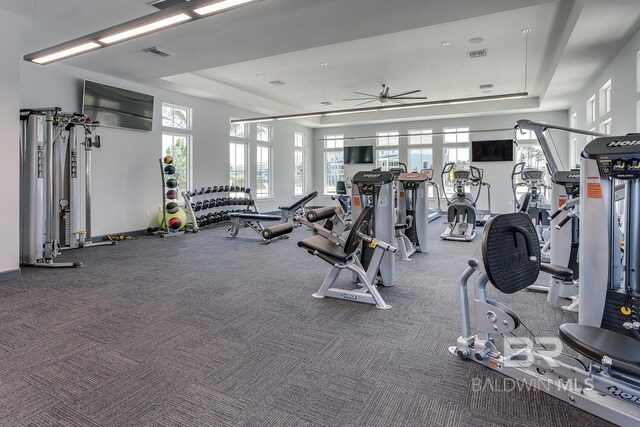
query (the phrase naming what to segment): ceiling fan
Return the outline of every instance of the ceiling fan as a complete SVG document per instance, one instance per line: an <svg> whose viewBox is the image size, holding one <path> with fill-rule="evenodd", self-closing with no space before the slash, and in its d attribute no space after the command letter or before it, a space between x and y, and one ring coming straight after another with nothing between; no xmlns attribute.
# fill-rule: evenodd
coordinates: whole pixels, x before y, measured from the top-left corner
<svg viewBox="0 0 640 427"><path fill-rule="evenodd" d="M377 95L359 92L353 92L356 94L366 96L361 98L353 98L343 99L343 101L357 101L364 100L366 101L355 105L359 106L378 101L383 104L389 102L393 102L403 104L402 100L423 100L428 98L426 97L413 97L407 96L421 91L420 89L412 90L392 95L390 93L390 88L386 84L382 84L382 91Z"/></svg>

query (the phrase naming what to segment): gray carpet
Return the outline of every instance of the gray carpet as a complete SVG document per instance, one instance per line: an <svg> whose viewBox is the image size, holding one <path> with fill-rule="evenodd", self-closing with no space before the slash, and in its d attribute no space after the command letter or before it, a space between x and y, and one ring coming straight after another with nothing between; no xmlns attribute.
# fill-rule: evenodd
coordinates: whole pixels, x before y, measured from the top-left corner
<svg viewBox="0 0 640 427"><path fill-rule="evenodd" d="M473 378L500 382L505 378L474 363L461 361L447 352L460 333L456 282L468 259L478 248L479 237L472 244L439 240L440 220L431 226L431 252L397 264L397 286L380 290L391 310L328 299L312 298L330 266L296 246L297 241L310 235L305 229L296 229L292 238L261 247L250 229L241 230L239 239L227 240L224 227L175 238L143 237L111 247L100 247L65 253L58 259L84 262L84 268L51 270L26 268L22 279L0 283L0 425L13 426L427 426L491 425L496 426L596 426L608 423L537 391L474 391L470 385ZM540 336L553 336L559 323L575 320L569 315L546 305L545 295L525 292L499 298L517 311L530 329Z"/></svg>

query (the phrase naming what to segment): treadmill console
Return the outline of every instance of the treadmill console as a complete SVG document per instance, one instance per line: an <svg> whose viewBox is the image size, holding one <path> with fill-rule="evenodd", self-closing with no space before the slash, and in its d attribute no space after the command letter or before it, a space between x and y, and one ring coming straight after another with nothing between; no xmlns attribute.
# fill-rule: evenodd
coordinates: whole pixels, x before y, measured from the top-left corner
<svg viewBox="0 0 640 427"><path fill-rule="evenodd" d="M399 175L398 180L400 182L403 184L404 189L409 190L413 190L418 188L421 183L427 181L429 178L427 174L423 173L411 172L413 173L403 173Z"/></svg>

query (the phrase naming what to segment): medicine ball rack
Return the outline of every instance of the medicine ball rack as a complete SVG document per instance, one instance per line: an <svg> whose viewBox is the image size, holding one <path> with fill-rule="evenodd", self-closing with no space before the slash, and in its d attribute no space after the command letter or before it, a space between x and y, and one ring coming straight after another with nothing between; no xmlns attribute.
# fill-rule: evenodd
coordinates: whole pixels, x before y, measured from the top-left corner
<svg viewBox="0 0 640 427"><path fill-rule="evenodd" d="M220 186L202 187L201 189L182 193L188 211L193 223L193 227L194 231L207 226L222 223L230 220L229 213L242 213L257 212L255 205L255 200L252 198L250 189L241 186L225 185ZM228 206L244 206L242 209L238 208L221 210L217 208L227 207ZM224 193L225 197L215 197L209 196L215 193L218 196ZM197 215L196 212L209 211L205 213ZM231 197L232 192L236 194L236 197Z"/></svg>
<svg viewBox="0 0 640 427"><path fill-rule="evenodd" d="M179 235L183 235L185 231L179 229L180 227L176 229L172 228L170 223L167 219L168 199L167 195L169 191L173 192L176 196L171 202L177 202L177 195L179 191L177 185L170 187L167 184L168 180L175 179L172 173L167 173L166 168L173 164L173 159L170 155L159 159L160 172L162 184L162 218L159 229L158 229L150 234L156 234L161 237L170 237ZM178 205L176 209L180 209ZM186 224L182 226L186 228ZM173 169L175 172L175 165Z"/></svg>

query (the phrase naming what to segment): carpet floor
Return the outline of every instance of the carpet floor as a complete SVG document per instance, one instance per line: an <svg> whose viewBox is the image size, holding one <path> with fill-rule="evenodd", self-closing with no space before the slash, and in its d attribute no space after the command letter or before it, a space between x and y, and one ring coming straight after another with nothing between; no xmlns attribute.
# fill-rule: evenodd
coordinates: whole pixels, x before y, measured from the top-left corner
<svg viewBox="0 0 640 427"><path fill-rule="evenodd" d="M608 423L538 391L515 388L501 376L475 363L462 361L447 351L460 334L457 281L468 260L479 251L480 235L471 243L443 241L437 238L443 227L440 219L430 225L430 253L414 255L411 262L397 261L397 286L380 289L391 310L380 310L367 305L313 297L330 266L295 245L310 234L304 228L296 229L290 239L257 245L257 234L245 228L236 239L227 239L224 227L174 238L142 237L116 245L65 252L58 261L83 261L83 268L67 269L25 268L21 279L0 283L0 425L13 426L375 426L602 426ZM517 311L530 330L539 336L556 336L557 326L576 317L546 304L546 295L526 292L495 297ZM485 384L480 392L473 384Z"/></svg>

